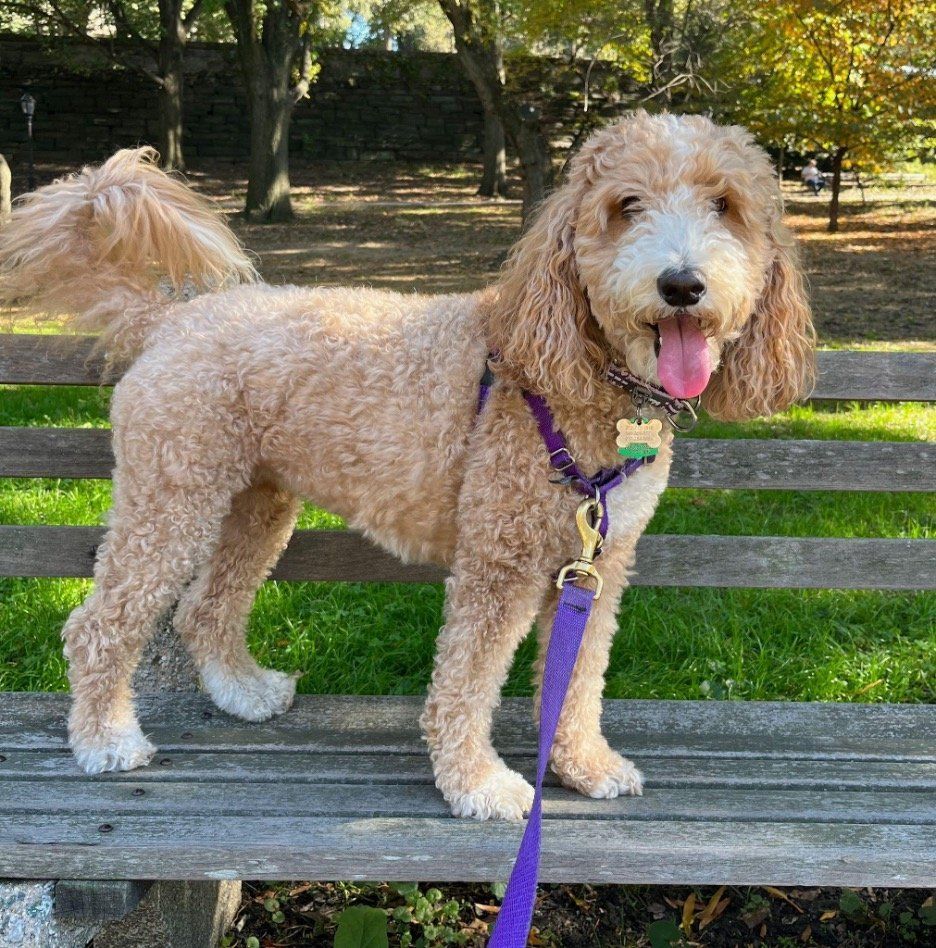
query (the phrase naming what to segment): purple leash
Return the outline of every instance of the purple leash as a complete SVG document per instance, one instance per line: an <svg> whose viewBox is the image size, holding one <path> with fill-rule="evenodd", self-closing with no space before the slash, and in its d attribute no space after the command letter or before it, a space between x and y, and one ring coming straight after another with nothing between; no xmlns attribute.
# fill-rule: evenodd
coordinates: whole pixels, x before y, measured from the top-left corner
<svg viewBox="0 0 936 948"><path fill-rule="evenodd" d="M563 586L547 650L543 679L537 769L534 800L505 895L487 948L524 948L527 944L535 901L540 859L542 820L542 786L562 708L595 595L593 591L570 582Z"/></svg>
<svg viewBox="0 0 936 948"><path fill-rule="evenodd" d="M602 583L591 565L608 530L608 515L605 500L607 494L646 462L643 458L633 459L621 466L603 469L590 478L584 474L571 454L564 436L556 426L549 406L541 396L524 391L524 397L536 421L552 467L561 475L555 482L572 486L588 499L580 505L577 519L585 547L581 558L563 569L560 576L561 592L545 658L541 698L537 768L534 799L505 895L488 948L526 948L535 902L540 860L542 827L542 787L563 706L593 603L600 593ZM487 366L479 387L478 414L484 409L494 380L493 374ZM597 590L577 585L573 580L588 574L597 580ZM586 523L589 515L585 508L591 512L600 511L599 523ZM586 543L586 534L592 538L592 544Z"/></svg>

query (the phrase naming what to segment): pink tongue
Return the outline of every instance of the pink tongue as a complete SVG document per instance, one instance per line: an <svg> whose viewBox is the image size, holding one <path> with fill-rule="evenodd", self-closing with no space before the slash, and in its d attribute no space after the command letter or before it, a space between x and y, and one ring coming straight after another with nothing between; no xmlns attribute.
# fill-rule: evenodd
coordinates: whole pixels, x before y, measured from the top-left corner
<svg viewBox="0 0 936 948"><path fill-rule="evenodd" d="M684 313L663 320L658 323L660 338L660 352L658 358L658 374L662 384L669 394L679 398L691 398L701 393L708 383L712 371L707 343L696 319L688 314Z"/></svg>

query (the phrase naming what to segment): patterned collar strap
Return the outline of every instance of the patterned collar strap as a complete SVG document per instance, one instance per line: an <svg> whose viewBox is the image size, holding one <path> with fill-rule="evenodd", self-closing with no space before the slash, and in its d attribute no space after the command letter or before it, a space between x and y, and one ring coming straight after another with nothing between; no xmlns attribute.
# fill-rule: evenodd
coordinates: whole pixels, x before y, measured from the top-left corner
<svg viewBox="0 0 936 948"><path fill-rule="evenodd" d="M634 401L638 413L645 404L663 410L671 427L678 431L684 432L691 431L698 421L697 410L700 401L698 397L690 400L673 397L661 388L654 386L613 363L606 371L606 378L612 384L629 393Z"/></svg>

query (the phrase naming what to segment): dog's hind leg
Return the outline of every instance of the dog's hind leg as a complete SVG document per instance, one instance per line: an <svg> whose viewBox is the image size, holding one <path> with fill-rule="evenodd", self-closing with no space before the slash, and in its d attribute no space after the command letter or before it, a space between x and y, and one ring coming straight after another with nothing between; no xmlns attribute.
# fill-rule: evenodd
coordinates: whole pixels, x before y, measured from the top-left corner
<svg viewBox="0 0 936 948"><path fill-rule="evenodd" d="M301 506L298 498L269 484L255 483L236 496L222 527L220 540L210 560L187 590L175 612L175 625L198 667L205 688L219 708L245 720L261 721L287 710L294 697L297 676L261 667L248 652L245 639L247 620L257 590L275 564L290 537Z"/></svg>
<svg viewBox="0 0 936 948"><path fill-rule="evenodd" d="M208 557L231 501L233 476L207 484L168 485L150 470L143 473L125 469L115 477L115 501L110 528L100 548L95 567L95 587L84 603L72 612L63 630L73 699L69 722L69 740L79 764L88 772L131 769L146 764L155 750L140 729L132 700L131 675L159 617L172 605L201 562Z"/></svg>

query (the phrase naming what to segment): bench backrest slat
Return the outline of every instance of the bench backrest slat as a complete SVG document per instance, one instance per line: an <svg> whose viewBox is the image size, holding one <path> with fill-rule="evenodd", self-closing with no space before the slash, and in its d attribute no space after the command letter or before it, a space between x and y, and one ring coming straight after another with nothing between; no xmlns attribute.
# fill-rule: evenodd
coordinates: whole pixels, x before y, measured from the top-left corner
<svg viewBox="0 0 936 948"><path fill-rule="evenodd" d="M921 442L827 442L803 440L743 440L686 438L678 443L670 478L670 487L712 489L823 490L840 491L936 491L936 446ZM109 429L0 427L0 477L110 478L114 464Z"/></svg>
<svg viewBox="0 0 936 948"><path fill-rule="evenodd" d="M818 399L871 401L936 401L936 353L912 352L821 351L818 355L818 381L812 397ZM0 384L98 385L101 377L101 361L91 357L94 341L93 337L14 334L0 334Z"/></svg>
<svg viewBox="0 0 936 948"><path fill-rule="evenodd" d="M932 541L927 540L810 538L723 536L646 535L639 540L636 572L632 585L768 588L926 589L936 588ZM403 563L354 532L304 529L295 533L272 578L294 581L405 582L439 582L446 575L439 567ZM0 526L0 576L57 577L89 577L92 572L95 551L105 531L101 527L30 526Z"/></svg>

